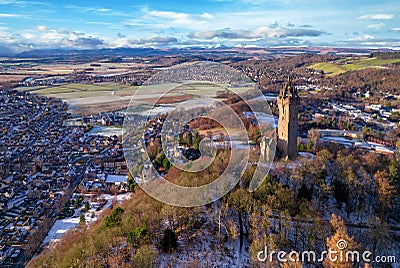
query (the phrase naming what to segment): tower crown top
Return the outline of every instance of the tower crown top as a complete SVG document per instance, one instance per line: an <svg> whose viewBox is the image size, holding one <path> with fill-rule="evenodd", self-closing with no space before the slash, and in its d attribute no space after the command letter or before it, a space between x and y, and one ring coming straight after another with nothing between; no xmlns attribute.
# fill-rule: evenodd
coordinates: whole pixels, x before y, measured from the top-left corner
<svg viewBox="0 0 400 268"><path fill-rule="evenodd" d="M295 87L292 82L291 76L289 74L287 81L283 86L280 92L279 97L282 98L290 98L290 99L294 98L298 99L299 98L298 94L298 90Z"/></svg>

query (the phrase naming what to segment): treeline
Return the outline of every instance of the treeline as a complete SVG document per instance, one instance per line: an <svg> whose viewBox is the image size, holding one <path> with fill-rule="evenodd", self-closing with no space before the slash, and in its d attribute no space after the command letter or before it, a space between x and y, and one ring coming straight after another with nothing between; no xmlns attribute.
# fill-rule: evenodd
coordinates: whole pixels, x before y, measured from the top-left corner
<svg viewBox="0 0 400 268"><path fill-rule="evenodd" d="M376 58L386 60L391 59L400 59L400 52L377 52L372 54L371 53L371 57L378 57Z"/></svg>
<svg viewBox="0 0 400 268"><path fill-rule="evenodd" d="M400 67L392 65L391 68L373 69L366 69L344 73L340 75L326 78L322 81L323 85L338 88L334 93L343 96L349 96L353 93L357 92L361 92L365 93L369 90L374 99L378 100L381 94L381 93L400 94L400 83L398 78L400 73Z"/></svg>

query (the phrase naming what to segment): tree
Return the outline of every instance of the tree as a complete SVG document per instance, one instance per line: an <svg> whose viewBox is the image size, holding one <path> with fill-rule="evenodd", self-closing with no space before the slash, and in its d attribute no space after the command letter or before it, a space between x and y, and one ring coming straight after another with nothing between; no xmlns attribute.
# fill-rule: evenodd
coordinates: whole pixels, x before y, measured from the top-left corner
<svg viewBox="0 0 400 268"><path fill-rule="evenodd" d="M254 173L257 167L248 165L246 169L241 178L242 186L240 187L244 188L248 188L253 177Z"/></svg>
<svg viewBox="0 0 400 268"><path fill-rule="evenodd" d="M193 143L193 139L191 131L190 133L189 131L186 135L186 145L189 147L191 147Z"/></svg>
<svg viewBox="0 0 400 268"><path fill-rule="evenodd" d="M131 173L132 172L128 172L127 179L128 186L130 191L134 192L135 191L136 183L136 182L133 177Z"/></svg>
<svg viewBox="0 0 400 268"><path fill-rule="evenodd" d="M162 237L161 241L160 246L164 253L165 251L166 253L174 251L177 247L177 236L175 232L171 229L169 228L164 231L163 239Z"/></svg>
<svg viewBox="0 0 400 268"><path fill-rule="evenodd" d="M154 160L160 151L161 150L159 146L151 145L152 146L148 146L147 149L148 157L152 160Z"/></svg>
<svg viewBox="0 0 400 268"><path fill-rule="evenodd" d="M157 166L161 167L163 166L163 162L166 157L164 152L163 152L156 158L155 162L157 165Z"/></svg>
<svg viewBox="0 0 400 268"><path fill-rule="evenodd" d="M319 136L318 131L313 128L309 131L308 137L309 135L309 138L312 142L317 143L319 139Z"/></svg>
<svg viewBox="0 0 400 268"><path fill-rule="evenodd" d="M306 146L307 153L308 152L312 152L313 147L313 143L312 140L309 140Z"/></svg>
<svg viewBox="0 0 400 268"><path fill-rule="evenodd" d="M122 219L122 215L124 212L124 210L122 208L118 207L115 209L114 209L110 216L105 217L104 219L104 223L106 227L112 228L116 226L120 223Z"/></svg>
<svg viewBox="0 0 400 268"><path fill-rule="evenodd" d="M399 169L400 163L399 161L391 160L389 166L389 174L388 174L391 180L395 180L400 176Z"/></svg>
<svg viewBox="0 0 400 268"><path fill-rule="evenodd" d="M74 207L75 209L79 208L81 200L79 199L81 198L76 198L74 201Z"/></svg>
<svg viewBox="0 0 400 268"><path fill-rule="evenodd" d="M86 219L84 214L80 214L79 223L80 224L86 224Z"/></svg>
<svg viewBox="0 0 400 268"><path fill-rule="evenodd" d="M390 209L392 208L394 199L396 192L395 187L386 172L387 171L378 171L375 173L375 177L378 188L378 199L380 211L382 219L385 217L388 218L389 216Z"/></svg>
<svg viewBox="0 0 400 268"><path fill-rule="evenodd" d="M138 247L143 240L146 240L148 233L147 225L142 227L139 227L134 229L134 230L129 232L128 235L127 239L134 247Z"/></svg>
<svg viewBox="0 0 400 268"><path fill-rule="evenodd" d="M368 221L369 232L370 236L370 240L372 248L371 249L374 257L380 249L386 248L386 245L389 232L389 227L387 223L377 217L371 217Z"/></svg>
<svg viewBox="0 0 400 268"><path fill-rule="evenodd" d="M243 243L243 237L244 233L243 228L243 217L246 212L249 211L251 203L251 197L247 190L241 189L239 189L234 192L228 197L228 204L235 209L238 213L239 225L240 245L240 249L242 249Z"/></svg>
<svg viewBox="0 0 400 268"><path fill-rule="evenodd" d="M370 174L374 174L379 167L379 164L380 162L376 153L372 152L368 152L370 153L365 154L364 159L364 161L366 165L368 168Z"/></svg>
<svg viewBox="0 0 400 268"><path fill-rule="evenodd" d="M326 245L328 249L328 255L325 259L323 263L324 267L347 268L353 267L353 261L348 253L348 252L357 250L358 245L356 243L353 238L349 237L347 230L342 219L334 214L333 214L330 222L333 232L332 236L326 239ZM330 250L332 253L329 257L329 252ZM333 253L334 250L338 253Z"/></svg>
<svg viewBox="0 0 400 268"><path fill-rule="evenodd" d="M181 145L184 143L183 138L183 133L179 133L178 144Z"/></svg>
<svg viewBox="0 0 400 268"><path fill-rule="evenodd" d="M311 201L312 195L312 188L310 189L309 190L306 184L302 184L299 190L297 197L299 199L306 199L307 201Z"/></svg>
<svg viewBox="0 0 400 268"><path fill-rule="evenodd" d="M149 245L144 245L139 248L136 252L132 259L132 267L143 268L155 267L159 267L160 263L159 256L158 252Z"/></svg>
<svg viewBox="0 0 400 268"><path fill-rule="evenodd" d="M238 230L237 226L235 222L232 218L229 218L226 224L226 229L227 233L232 239L236 239L238 235Z"/></svg>
<svg viewBox="0 0 400 268"><path fill-rule="evenodd" d="M170 163L167 158L164 158L163 162L162 163L163 167L165 171L168 171L170 167Z"/></svg>
<svg viewBox="0 0 400 268"><path fill-rule="evenodd" d="M89 202L86 201L84 205L84 211L87 212L89 211L90 207L90 206Z"/></svg>
<svg viewBox="0 0 400 268"><path fill-rule="evenodd" d="M197 130L194 134L193 143L193 148L196 150L200 149L199 148L200 140L199 136L199 132L198 134Z"/></svg>
<svg viewBox="0 0 400 268"><path fill-rule="evenodd" d="M330 153L327 149L323 149L319 151L318 150L316 157L316 161L317 159L318 163L324 165L321 167L326 168L326 166L327 162L332 161L333 156L331 152Z"/></svg>

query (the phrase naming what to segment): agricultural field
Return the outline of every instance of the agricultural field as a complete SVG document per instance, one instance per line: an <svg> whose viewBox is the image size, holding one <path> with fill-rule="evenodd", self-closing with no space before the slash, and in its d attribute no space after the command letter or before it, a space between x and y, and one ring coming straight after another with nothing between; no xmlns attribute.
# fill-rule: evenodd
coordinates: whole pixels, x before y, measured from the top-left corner
<svg viewBox="0 0 400 268"><path fill-rule="evenodd" d="M0 74L0 83L9 82L17 82L22 80L26 78L28 76L24 75L16 75L4 74Z"/></svg>
<svg viewBox="0 0 400 268"><path fill-rule="evenodd" d="M28 76L35 75L63 75L70 74L74 72L84 72L101 75L106 74L115 74L131 72L136 72L139 67L147 67L143 64L131 63L112 63L94 62L82 64L38 64L33 61L22 61L14 63L2 62L0 57L0 70L6 70L7 74L12 75Z"/></svg>
<svg viewBox="0 0 400 268"><path fill-rule="evenodd" d="M31 64L23 65L19 64L14 66L16 67L8 66L8 68L13 68L9 70L7 70L7 73L14 75L24 75L28 76L33 75L63 75L72 73L74 70L71 66L63 65L35 65ZM6 64L2 66L6 67Z"/></svg>
<svg viewBox="0 0 400 268"><path fill-rule="evenodd" d="M390 68L389 64L400 63L400 59L388 59L366 58L355 59L349 58L343 58L332 62L324 62L318 63L308 66L308 68L324 72L328 76L335 76L348 71L354 71L369 68Z"/></svg>
<svg viewBox="0 0 400 268"><path fill-rule="evenodd" d="M71 111L80 114L89 114L104 111L118 110L126 108L134 94L137 101L144 105L157 103L160 105L172 105L196 97L215 97L217 92L225 89L225 85L219 85L204 83L194 83L189 84L164 84L139 87L115 83L81 84L66 84L54 86L22 87L17 89L23 91L28 91L35 94L39 94L52 97L59 98L67 102ZM235 92L242 92L248 90L248 88L235 88Z"/></svg>
<svg viewBox="0 0 400 268"><path fill-rule="evenodd" d="M122 109L127 106L132 96L138 87L113 83L85 84L74 84L66 84L55 86L20 87L16 89L23 91L27 91L31 93L43 95L62 99L68 103L71 111L81 114L86 114Z"/></svg>

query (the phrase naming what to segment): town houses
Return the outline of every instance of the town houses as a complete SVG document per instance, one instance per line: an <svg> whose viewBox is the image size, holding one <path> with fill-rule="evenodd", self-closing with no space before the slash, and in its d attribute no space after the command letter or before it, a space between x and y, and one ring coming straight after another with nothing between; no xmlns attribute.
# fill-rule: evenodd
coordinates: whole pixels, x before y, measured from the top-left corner
<svg viewBox="0 0 400 268"><path fill-rule="evenodd" d="M128 173L123 155L121 137L115 136L88 135L88 126L71 126L67 124L68 114L66 104L59 100L12 90L1 90L0 95L0 158L0 234L0 263L13 263L30 258L35 252L55 220L69 201L73 192L83 190L87 192L97 189L104 192L128 190L126 179Z"/></svg>

